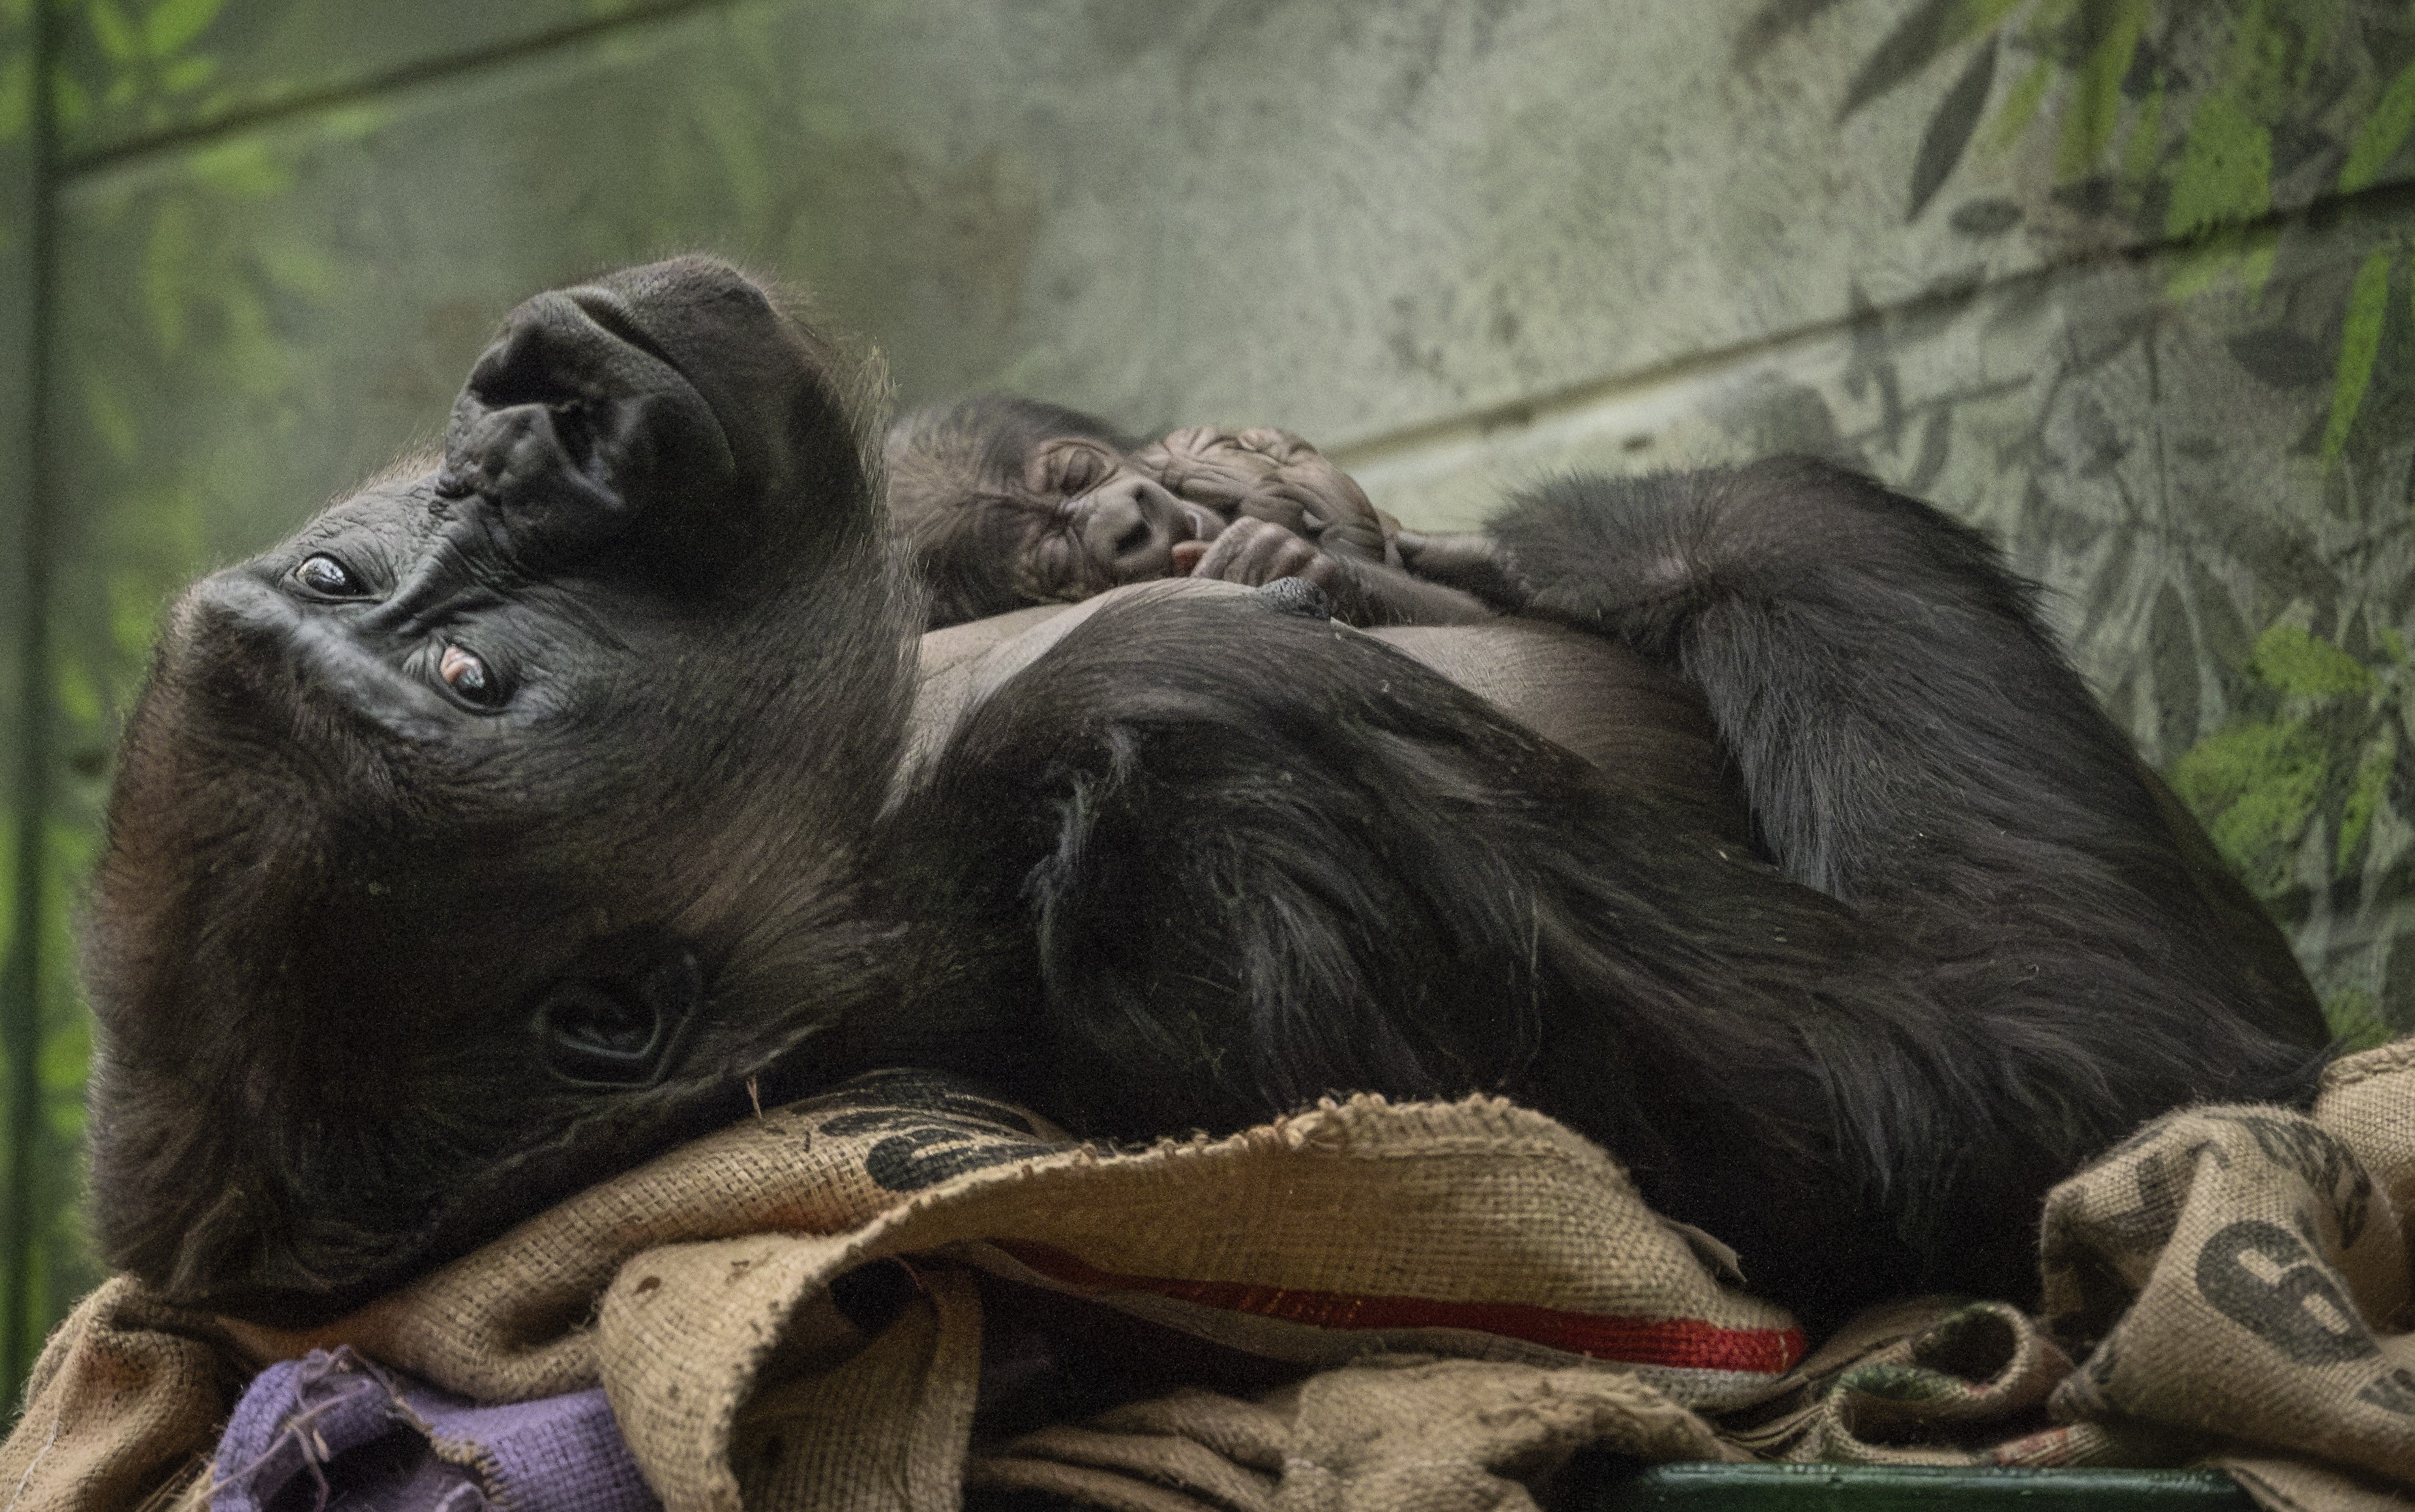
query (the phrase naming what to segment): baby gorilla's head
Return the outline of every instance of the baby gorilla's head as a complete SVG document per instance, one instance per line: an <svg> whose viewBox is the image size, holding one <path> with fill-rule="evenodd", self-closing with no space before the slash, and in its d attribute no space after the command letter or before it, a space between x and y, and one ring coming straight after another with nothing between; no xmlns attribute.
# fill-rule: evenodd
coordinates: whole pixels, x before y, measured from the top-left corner
<svg viewBox="0 0 2415 1512"><path fill-rule="evenodd" d="M1097 418L1054 405L1004 396L984 396L911 412L891 427L887 447L890 512L931 585L933 628L1042 604L1077 602L1122 584L1189 574L1228 523L1245 517L1278 525L1334 555L1398 564L1394 523L1373 509L1354 482L1301 439L1278 430L1189 427L1142 446Z"/></svg>

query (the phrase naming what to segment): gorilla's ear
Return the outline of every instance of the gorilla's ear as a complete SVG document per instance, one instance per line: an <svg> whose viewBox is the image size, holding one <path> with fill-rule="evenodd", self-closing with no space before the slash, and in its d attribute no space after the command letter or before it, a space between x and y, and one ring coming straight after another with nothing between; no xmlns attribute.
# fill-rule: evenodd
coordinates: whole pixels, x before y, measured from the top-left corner
<svg viewBox="0 0 2415 1512"><path fill-rule="evenodd" d="M612 543L644 546L659 566L698 569L742 546L750 534L743 517L760 507L746 488L731 441L712 407L612 292L592 286L537 295L515 309L476 364L452 411L441 491L452 497L480 496L512 558L530 571L547 571L586 559Z"/></svg>

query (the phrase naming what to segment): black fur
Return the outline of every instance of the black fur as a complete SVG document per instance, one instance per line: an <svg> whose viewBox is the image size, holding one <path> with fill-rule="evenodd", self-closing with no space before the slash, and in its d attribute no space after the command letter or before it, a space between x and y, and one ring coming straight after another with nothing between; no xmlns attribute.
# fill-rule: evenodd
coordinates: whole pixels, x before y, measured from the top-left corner
<svg viewBox="0 0 2415 1512"><path fill-rule="evenodd" d="M2028 592L1972 532L1864 480L1808 463L1548 487L1496 524L1500 605L1627 639L1697 683L1739 769L1770 863L1633 778L1583 762L1380 642L1259 593L1127 590L978 700L884 809L874 802L902 761L919 602L878 533L878 481L828 352L728 268L691 259L534 301L514 316L458 407L444 472L376 484L274 552L197 586L175 610L129 732L87 953L105 1042L94 1101L95 1210L105 1253L179 1300L286 1323L332 1316L585 1181L744 1109L879 1064L956 1067L1084 1131L1126 1137L1253 1123L1328 1090L1508 1091L1605 1142L1660 1207L1734 1244L1754 1283L1816 1320L1915 1287L2022 1295L2044 1187L2144 1116L2200 1098L2302 1098L2320 1053L2321 1019L2286 951L2036 628ZM442 670L472 651L494 667L502 697L451 697ZM308 586L315 554L358 568L361 592L333 600Z"/></svg>

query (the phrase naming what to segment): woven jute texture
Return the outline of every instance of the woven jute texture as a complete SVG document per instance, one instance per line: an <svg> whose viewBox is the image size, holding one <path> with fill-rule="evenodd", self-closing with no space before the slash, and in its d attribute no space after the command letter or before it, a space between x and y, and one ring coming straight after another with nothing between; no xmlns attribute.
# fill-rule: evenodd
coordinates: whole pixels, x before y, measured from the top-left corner
<svg viewBox="0 0 2415 1512"><path fill-rule="evenodd" d="M2408 1233L2388 1187L2405 1175L2382 1164L2407 1148L2403 1130L2365 1140L2389 1120L2342 1116L2394 1085L2402 1121L2415 1114L2415 1061L2394 1053L2379 1065L2344 1066L2310 1118L2271 1108L2212 1106L2161 1118L2048 1199L2044 1227L2045 1325L2082 1365L2058 1387L2052 1408L2071 1420L2133 1418L2378 1473L2415 1485L2415 1338L2399 1331L2408 1296Z"/></svg>
<svg viewBox="0 0 2415 1512"><path fill-rule="evenodd" d="M1316 1442L1337 1445L1327 1479L1367 1480L1363 1432L1334 1427L1342 1402L1393 1403L1400 1453L1432 1458L1425 1423L1445 1380L1538 1406L1505 1462L1521 1475L1545 1474L1575 1443L1606 1440L1693 1456L1723 1453L1697 1409L1764 1395L1801 1352L1801 1337L1783 1311L1724 1286L1696 1251L1704 1242L1646 1209L1615 1160L1550 1120L1493 1099L1396 1107L1372 1096L1339 1101L1236 1136L1117 1151L1079 1145L1017 1110L926 1075L895 1072L745 1122L587 1191L335 1326L300 1336L233 1327L253 1360L339 1342L436 1385L481 1400L508 1401L601 1385L649 1481L670 1507L808 1506L953 1507L967 1473L982 1332L975 1273L1081 1298L1306 1371L1403 1353L1478 1372L1430 1377L1378 1371L1384 1389L1353 1387L1350 1372L1299 1388L1284 1479L1309 1485ZM147 1469L98 1487L55 1475L56 1452L35 1463L37 1422L72 1420L79 1442L134 1444L130 1429L45 1382L0 1460L23 1506L119 1507L207 1446L229 1400L206 1342L182 1341L189 1377L146 1394ZM60 1335L52 1355L90 1371L112 1350L170 1348L125 1307L141 1293L119 1280ZM895 1256L912 1257L915 1296L869 1338L830 1298L834 1280ZM84 1323L114 1297L127 1324L98 1341ZM1468 1473L1506 1489L1470 1441Z"/></svg>
<svg viewBox="0 0 2415 1512"><path fill-rule="evenodd" d="M338 1341L452 1391L500 1401L601 1385L649 1482L670 1508L954 1508L967 1487L1031 1490L1134 1512L1485 1510L1538 1505L1575 1448L1598 1444L1644 1460L1750 1458L2039 1466L2219 1463L2268 1505L2294 1512L2377 1512L2415 1489L2415 1376L2404 1195L2415 1180L2415 1048L2396 1046L2342 1062L2311 1116L2272 1107L2193 1108L2156 1121L2052 1193L2044 1218L2044 1312L1963 1298L1914 1299L1859 1318L1808 1358L1789 1318L1727 1284L1718 1244L1652 1215L1612 1159L1544 1117L1492 1099L1405 1106L1358 1097L1231 1137L1112 1151L1076 1144L1025 1113L930 1075L892 1072L739 1125L592 1190L327 1330L283 1336L167 1310L123 1280L97 1292L54 1337L0 1460L0 1507L124 1509L189 1473L256 1362ZM1102 1412L997 1430L982 1392L1001 1296L1035 1297L1272 1367L1274 1385L1210 1391L1173 1380ZM905 1278L878 1310L848 1301L864 1277Z"/></svg>
<svg viewBox="0 0 2415 1512"><path fill-rule="evenodd" d="M89 1295L55 1330L31 1372L22 1413L0 1452L0 1507L128 1507L184 1475L196 1456L212 1446L245 1371L224 1329L210 1318L165 1307L126 1278L116 1278Z"/></svg>

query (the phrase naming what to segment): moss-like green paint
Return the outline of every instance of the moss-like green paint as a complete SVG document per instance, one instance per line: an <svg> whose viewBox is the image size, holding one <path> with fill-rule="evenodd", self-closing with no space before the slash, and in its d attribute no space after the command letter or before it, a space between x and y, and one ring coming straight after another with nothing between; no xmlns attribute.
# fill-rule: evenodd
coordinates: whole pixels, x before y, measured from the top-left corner
<svg viewBox="0 0 2415 1512"><path fill-rule="evenodd" d="M2007 149L2023 135L2039 110L2055 72L2051 56L2040 56L2006 94L1994 123L1988 129L1988 147L1995 152Z"/></svg>
<svg viewBox="0 0 2415 1512"><path fill-rule="evenodd" d="M16 891L19 881L16 872L18 862L21 823L16 807L16 794L5 794L6 803L0 805L0 961L6 961L13 945L17 924ZM5 1119L0 1119L0 1152L5 1152ZM0 1085L5 1085L5 1055L0 1055Z"/></svg>
<svg viewBox="0 0 2415 1512"><path fill-rule="evenodd" d="M2232 272L2251 293L2259 292L2270 276L2281 239L2274 226L2221 229L2198 240L2180 254L2165 287L2165 297L2173 304L2184 304L2215 289Z"/></svg>
<svg viewBox="0 0 2415 1512"><path fill-rule="evenodd" d="M2302 721L2243 724L2207 737L2180 757L2168 773L2174 788L2205 822L2218 848L2254 890L2268 897L2279 892L2288 880L2290 850L2303 835L2329 778L2330 768L2325 747Z"/></svg>
<svg viewBox="0 0 2415 1512"><path fill-rule="evenodd" d="M2379 351L2387 311L2392 253L2386 249L2372 252L2359 268L2343 323L2332 407L2319 455L2326 469L2336 463L2345 447L2368 388Z"/></svg>
<svg viewBox="0 0 2415 1512"><path fill-rule="evenodd" d="M2122 167L2122 178L2133 185L2144 185L2151 179L2161 162L2163 153L2162 120L2166 98L2166 82L2160 75L2141 102L2123 149Z"/></svg>
<svg viewBox="0 0 2415 1512"><path fill-rule="evenodd" d="M2341 812L2334 867L2335 876L2348 876L2374 818L2386 801L2391 780L2396 770L2397 747L2394 736L2386 730L2360 765Z"/></svg>
<svg viewBox="0 0 2415 1512"><path fill-rule="evenodd" d="M30 126L32 115L33 58L29 51L10 50L0 60L0 147L22 139Z"/></svg>
<svg viewBox="0 0 2415 1512"><path fill-rule="evenodd" d="M2293 623L2276 622L2257 638L2249 667L2261 681L2284 693L2325 698L2369 691L2375 681L2371 671L2335 646Z"/></svg>
<svg viewBox="0 0 2415 1512"><path fill-rule="evenodd" d="M2383 1016L2375 996L2362 988L2349 987L2332 994L2322 1002L2323 1012L2330 1030L2340 1040L2343 1049L2350 1052L2373 1048L2390 1040L2396 1035L2392 1025Z"/></svg>
<svg viewBox="0 0 2415 1512"><path fill-rule="evenodd" d="M89 665L79 657L62 653L53 666L53 699L60 715L77 726L98 726L102 719L105 706L99 684Z"/></svg>
<svg viewBox="0 0 2415 1512"><path fill-rule="evenodd" d="M1965 0L1963 14L1957 28L1959 37L1965 38L1976 36L1993 27L2019 7L2023 0Z"/></svg>
<svg viewBox="0 0 2415 1512"><path fill-rule="evenodd" d="M2217 95L2200 103L2190 122L2166 215L2166 234L2178 237L2261 217L2271 208L2272 140L2270 130L2228 95Z"/></svg>
<svg viewBox="0 0 2415 1512"><path fill-rule="evenodd" d="M160 0L144 20L144 39L150 55L155 58L170 58L190 44L216 20L226 0Z"/></svg>
<svg viewBox="0 0 2415 1512"><path fill-rule="evenodd" d="M84 0L85 19L102 56L112 64L130 65L138 59L140 51L136 29L112 0Z"/></svg>
<svg viewBox="0 0 2415 1512"><path fill-rule="evenodd" d="M2114 138L2121 115L2122 86L2152 8L2152 0L2119 0L2108 33L2089 55L2076 77L2072 97L2063 114L2057 160L2057 178L2066 183L2085 176L2094 169Z"/></svg>
<svg viewBox="0 0 2415 1512"><path fill-rule="evenodd" d="M2415 63L2410 63L2392 80L2360 129L2341 171L2337 186L2342 193L2352 193L2372 186L2415 127Z"/></svg>

